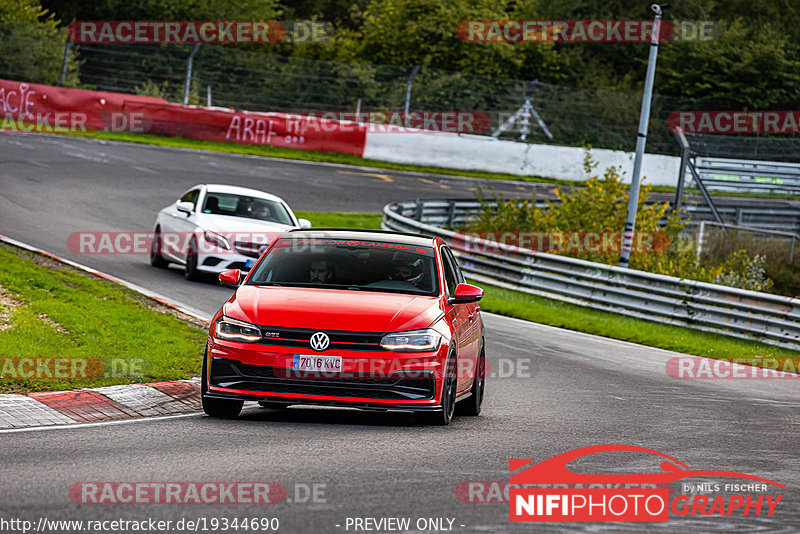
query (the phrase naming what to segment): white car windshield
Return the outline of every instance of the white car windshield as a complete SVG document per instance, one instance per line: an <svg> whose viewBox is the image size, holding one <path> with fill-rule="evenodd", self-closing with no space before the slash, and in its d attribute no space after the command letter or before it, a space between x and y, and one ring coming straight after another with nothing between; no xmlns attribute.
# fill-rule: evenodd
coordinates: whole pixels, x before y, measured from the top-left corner
<svg viewBox="0 0 800 534"><path fill-rule="evenodd" d="M284 205L278 202L265 199L229 193L209 192L206 196L203 207L202 212L206 214L211 214L254 219L294 226L294 222Z"/></svg>

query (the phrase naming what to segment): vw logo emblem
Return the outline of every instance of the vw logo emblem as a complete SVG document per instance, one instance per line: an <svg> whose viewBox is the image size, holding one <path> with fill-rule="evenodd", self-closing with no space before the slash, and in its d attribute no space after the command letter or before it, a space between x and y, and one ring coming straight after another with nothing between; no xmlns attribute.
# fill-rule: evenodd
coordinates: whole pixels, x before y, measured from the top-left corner
<svg viewBox="0 0 800 534"><path fill-rule="evenodd" d="M311 336L310 340L310 344L311 348L317 351L323 351L327 349L330 344L330 340L327 334L323 332L316 332Z"/></svg>

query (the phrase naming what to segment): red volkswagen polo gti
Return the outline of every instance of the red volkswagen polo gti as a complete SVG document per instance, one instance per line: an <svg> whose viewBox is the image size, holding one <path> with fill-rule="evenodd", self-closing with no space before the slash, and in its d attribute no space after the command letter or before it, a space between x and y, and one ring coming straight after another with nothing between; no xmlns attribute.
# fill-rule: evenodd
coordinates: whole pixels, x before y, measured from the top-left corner
<svg viewBox="0 0 800 534"><path fill-rule="evenodd" d="M238 270L221 273L220 283L237 289L212 319L202 374L202 402L205 413L217 417L237 417L245 401L258 401L262 406L275 408L301 404L336 406L378 410L410 410L429 423L448 424L455 412L478 416L483 399L485 366L484 329L477 303L484 291L466 283L452 253L442 239L390 232L341 230L295 230L284 233L266 250L243 281Z"/></svg>

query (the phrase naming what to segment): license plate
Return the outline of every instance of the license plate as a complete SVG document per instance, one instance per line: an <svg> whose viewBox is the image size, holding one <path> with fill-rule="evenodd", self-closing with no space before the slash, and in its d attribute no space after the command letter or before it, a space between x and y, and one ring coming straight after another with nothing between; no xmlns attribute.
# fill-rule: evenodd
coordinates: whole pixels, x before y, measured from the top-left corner
<svg viewBox="0 0 800 534"><path fill-rule="evenodd" d="M334 372L336 373L341 372L342 364L342 356L327 356L305 355L293 355L293 361L292 370L299 371L311 371Z"/></svg>
<svg viewBox="0 0 800 534"><path fill-rule="evenodd" d="M252 259L247 259L245 263L245 269L249 269L253 266L254 262L254 260Z"/></svg>

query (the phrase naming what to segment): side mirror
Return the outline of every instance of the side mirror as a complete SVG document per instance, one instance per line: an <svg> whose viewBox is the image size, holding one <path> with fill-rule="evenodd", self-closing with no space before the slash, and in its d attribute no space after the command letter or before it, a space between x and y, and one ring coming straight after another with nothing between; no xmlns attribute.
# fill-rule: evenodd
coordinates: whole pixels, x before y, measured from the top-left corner
<svg viewBox="0 0 800 534"><path fill-rule="evenodd" d="M459 304L477 302L483 297L483 290L476 286L464 283L457 284L453 298L448 299L448 304Z"/></svg>
<svg viewBox="0 0 800 534"><path fill-rule="evenodd" d="M299 227L302 229L308 229L312 228L312 226L311 222L307 219L300 218L299 220L298 218Z"/></svg>
<svg viewBox="0 0 800 534"><path fill-rule="evenodd" d="M178 201L176 205L176 209L179 211L188 215L192 212L194 208L194 204L190 202L182 202Z"/></svg>
<svg viewBox="0 0 800 534"><path fill-rule="evenodd" d="M236 289L240 285L241 273L240 269L231 270L225 271L219 274L219 282L221 286Z"/></svg>

